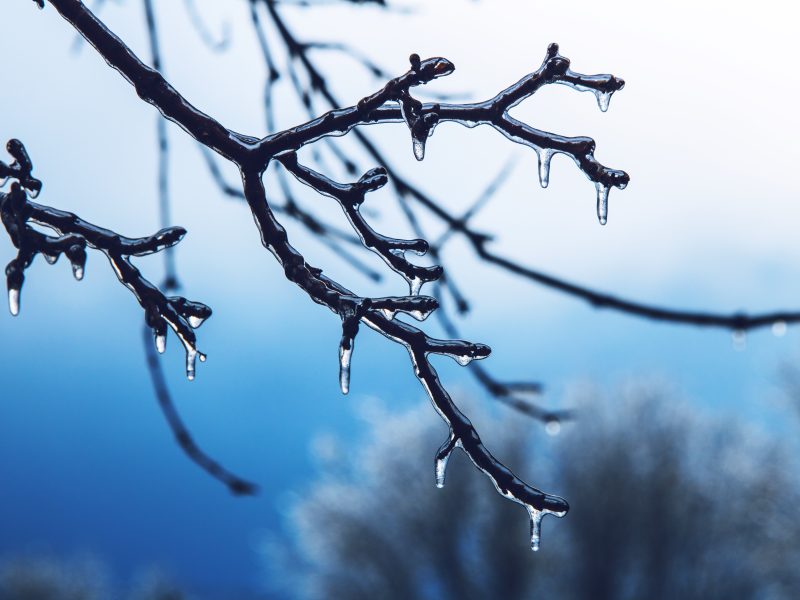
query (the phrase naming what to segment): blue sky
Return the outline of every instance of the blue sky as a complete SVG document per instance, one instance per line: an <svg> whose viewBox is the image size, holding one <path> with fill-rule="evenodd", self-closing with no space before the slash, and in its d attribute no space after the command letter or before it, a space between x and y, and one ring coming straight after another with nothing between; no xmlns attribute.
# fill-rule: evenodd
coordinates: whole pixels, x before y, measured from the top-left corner
<svg viewBox="0 0 800 600"><path fill-rule="evenodd" d="M614 72L628 83L602 115L591 96L564 88L544 90L514 113L539 127L565 134L595 136L600 162L627 170L633 178L628 190L611 192L609 226L596 224L593 186L568 161L555 158L548 190L538 188L535 155L489 131L441 126L430 142L425 163L414 162L407 132L398 126L370 130L403 170L452 207L466 207L509 157L518 165L499 197L477 217L481 229L499 233L495 248L534 267L621 295L665 305L726 311L790 308L800 305L796 232L800 120L794 107L800 90L795 9L768 2L755 14L749 4L677 2L657 13L640 3L448 2L389 17L376 9L327 6L304 12L284 9L299 35L309 39L347 39L393 72L406 68L408 53L448 56L459 69L436 89L480 100L538 66L548 43L557 40L577 71ZM422 396L404 351L367 331L357 339L350 398L340 397L337 384L338 320L294 289L262 248L247 209L221 197L207 175L200 153L172 124L174 222L190 231L176 254L187 297L211 304L216 313L199 331L199 347L210 355L193 383L186 382L176 339L162 360L184 416L200 442L227 465L263 485L257 499L236 499L183 458L173 443L150 392L140 340L142 312L99 255L90 255L85 282L74 283L65 263L51 267L38 259L26 277L20 318L0 314L0 370L4 383L0 414L0 556L44 548L97 553L125 573L156 562L196 586L254 585L259 576L258 541L279 527L282 502L312 476L307 444L317 432L359 435L352 408L366 397L381 397L388 405L409 406ZM649 323L589 307L480 266L463 243L454 241L445 257L476 308L461 326L466 336L495 349L487 365L510 379L537 378L549 385L543 403L560 407L572 386L587 381L610 387L632 377L660 378L704 407L740 412L772 424L777 403L777 368L798 358L797 332L749 334L745 351L734 350L730 333ZM73 53L74 33L51 7L40 13L30 0L15 0L0 7L0 50L5 58L0 137L23 139L45 184L40 200L131 236L158 229L155 181L155 112L87 46ZM256 135L264 132L260 100L263 71L242 3L197 2L213 28L229 22L233 41L228 53L211 54L188 25L180 2L158 3L167 74L187 98L234 129ZM404 286L398 277L376 287L293 226L291 237L316 265L365 293L400 293ZM344 58L320 56L340 96L352 103L378 86ZM107 23L146 58L142 9L131 0L106 7ZM388 193L375 199L376 226L389 234L408 235L391 210ZM459 367L442 362L442 374L460 394L481 395ZM276 108L284 125L302 120L302 112L286 93ZM161 261L153 256L136 262L154 280L161 278ZM326 199L304 195L307 204L334 215ZM11 260L12 244L0 235L0 258Z"/></svg>

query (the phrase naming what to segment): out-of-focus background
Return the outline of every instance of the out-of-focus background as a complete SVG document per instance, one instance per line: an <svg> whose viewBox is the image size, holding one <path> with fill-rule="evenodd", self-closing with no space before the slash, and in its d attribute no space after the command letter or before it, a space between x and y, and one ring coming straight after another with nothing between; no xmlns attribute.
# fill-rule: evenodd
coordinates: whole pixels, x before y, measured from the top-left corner
<svg viewBox="0 0 800 600"><path fill-rule="evenodd" d="M525 597L542 590L565 597L715 597L797 596L797 479L798 403L793 366L800 358L796 329L766 328L733 343L731 332L653 323L591 307L486 267L456 238L443 258L474 307L459 323L466 338L493 346L485 365L504 378L543 381L542 406L578 409L578 420L547 436L542 425L496 405L452 360L435 362L455 397L469 405L489 447L527 481L568 498L574 510L564 520L545 519L542 551L528 551L526 513L493 494L485 477L457 461L445 491L433 487L432 456L446 433L413 375L404 350L365 330L357 339L350 396L341 397L337 387L339 322L293 287L261 245L246 206L221 196L192 140L170 123L172 220L190 231L175 255L185 295L211 305L215 314L198 332L200 349L210 355L194 382L184 380L182 351L173 337L161 360L180 409L197 440L221 462L262 485L258 498L236 498L183 457L161 417L149 384L141 341L142 311L99 256L90 254L85 281L75 283L67 265L36 262L26 276L20 317L0 316L0 593L13 598L198 597L393 597ZM557 41L577 72L617 74L628 82L603 115L591 95L552 85L515 109L514 114L542 130L595 137L599 161L632 174L626 191L611 190L608 226L597 225L593 185L563 156L555 157L548 190L539 188L534 154L488 129L441 125L418 164L402 124L368 129L402 172L455 211L470 204L508 160L516 161L511 177L473 223L496 236L492 248L533 267L608 292L656 304L731 313L800 307L797 165L799 154L797 9L775 2L751 4L677 2L657 9L637 2L447 2L401 4L390 12L369 4L278 5L300 39L349 43L393 74L406 70L410 52L452 59L458 70L428 87L467 99L484 99L539 66L548 43ZM38 200L133 237L158 230L155 112L49 7L40 12L30 0L8 0L0 9L2 72L0 138L22 138L45 185ZM192 102L238 132L264 134L263 64L244 1L195 1L212 35L227 30L228 48L216 53L203 44L182 2L155 2L167 78ZM376 285L289 221L290 237L311 262L360 293L401 294L405 283L391 275ZM338 96L352 103L383 85L345 56L321 52L317 56ZM102 3L102 19L143 58L149 55L141 1ZM397 236L411 235L383 190L368 202L376 229ZM281 127L306 120L284 79L275 85L275 109ZM154 282L164 273L159 257L136 260ZM333 216L330 201L298 190L305 204ZM2 234L0 260L9 261L15 250ZM359 155L363 170L376 165Z"/></svg>

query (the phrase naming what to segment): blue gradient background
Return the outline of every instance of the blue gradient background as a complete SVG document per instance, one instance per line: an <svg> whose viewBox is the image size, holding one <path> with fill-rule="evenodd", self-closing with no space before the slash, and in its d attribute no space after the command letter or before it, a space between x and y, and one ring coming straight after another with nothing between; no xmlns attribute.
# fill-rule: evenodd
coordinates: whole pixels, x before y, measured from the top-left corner
<svg viewBox="0 0 800 600"><path fill-rule="evenodd" d="M191 384L183 376L183 353L172 336L162 361L179 408L199 443L227 466L262 485L258 498L236 498L186 460L173 442L150 390L141 343L142 312L99 255L90 254L86 279L77 285L65 263L50 267L39 259L27 273L20 317L0 316L0 557L29 552L96 553L123 578L150 564L161 565L181 583L210 597L241 597L264 586L260 543L281 530L281 511L315 474L308 443L320 431L356 438L361 427L352 410L362 399L378 396L389 406L408 407L422 396L404 350L365 330L357 339L350 398L337 392L338 320L287 283L271 256L262 250L247 209L219 196L192 141L171 124L173 221L190 231L176 254L185 295L213 306L215 316L199 330L199 347L210 355ZM483 99L539 65L548 42L557 41L579 72L615 72L629 83L602 115L591 97L565 88L544 90L514 113L545 130L596 137L600 162L630 171L633 181L625 192L611 191L609 226L596 225L593 187L567 160L554 159L550 189L538 189L533 152L510 145L494 132L442 125L430 142L427 161L417 166L401 126L370 130L403 169L453 208L466 207L510 156L519 164L498 198L476 220L482 230L498 232L497 248L531 266L620 295L665 305L726 311L790 308L800 305L798 221L798 93L796 10L774 1L756 15L743 4L677 2L655 14L635 3L476 3L454 0L388 16L377 9L335 6L284 11L304 39L348 40L394 72L405 68L408 53L448 56L460 69L437 89ZM799 357L795 328L779 339L766 330L748 335L746 351L734 351L729 332L651 323L592 308L479 265L463 242L453 241L445 258L475 307L462 326L467 338L493 346L487 366L508 379L536 378L548 384L544 405L562 407L571 387L585 380L611 387L632 377L658 378L700 405L780 427L777 369ZM0 96L0 137L23 139L46 186L39 200L128 235L142 235L158 229L155 181L155 113L88 46L73 53L74 33L51 7L40 13L30 0L7 0L0 9L3 92ZM230 22L233 43L228 53L212 54L198 41L179 2L157 2L168 78L194 103L236 130L258 135L264 131L260 102L263 70L243 2L218 3L198 2L212 27ZM363 293L401 293L399 278L373 285L289 222L291 238L315 265ZM141 6L130 1L106 7L106 21L141 57L148 57ZM378 87L345 58L320 56L340 96L352 102ZM461 368L442 359L441 373L455 393L483 397ZM391 206L373 199L377 229L408 236ZM285 126L304 119L287 90L276 110ZM162 261L152 256L136 263L155 282L162 276ZM306 205L335 216L327 200L302 192ZM14 256L8 238L0 235L0 258Z"/></svg>

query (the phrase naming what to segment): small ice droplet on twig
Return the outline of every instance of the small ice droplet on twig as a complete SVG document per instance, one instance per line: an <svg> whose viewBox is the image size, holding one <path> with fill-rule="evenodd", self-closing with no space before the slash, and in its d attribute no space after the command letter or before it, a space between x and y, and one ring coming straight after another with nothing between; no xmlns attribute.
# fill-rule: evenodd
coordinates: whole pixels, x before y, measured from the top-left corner
<svg viewBox="0 0 800 600"><path fill-rule="evenodd" d="M84 274L84 267L80 264L76 263L72 263L72 272L75 279L79 281L83 280Z"/></svg>
<svg viewBox="0 0 800 600"><path fill-rule="evenodd" d="M559 434L561 430L561 424L559 418L551 418L546 421L545 428L546 433L551 436L555 436Z"/></svg>
<svg viewBox="0 0 800 600"><path fill-rule="evenodd" d="M190 315L187 319L190 326L195 329L201 326L205 319L194 315Z"/></svg>
<svg viewBox="0 0 800 600"><path fill-rule="evenodd" d="M544 148L537 151L539 167L539 180L542 188L547 188L549 184L550 168L552 158L554 154L553 150L548 148Z"/></svg>
<svg viewBox="0 0 800 600"><path fill-rule="evenodd" d="M732 332L732 343L734 350L740 352L746 350L747 342L747 338L746 331L738 329Z"/></svg>
<svg viewBox="0 0 800 600"><path fill-rule="evenodd" d="M775 337L782 337L786 334L788 329L786 321L778 320L780 321L776 321L772 324L771 331Z"/></svg>
<svg viewBox="0 0 800 600"><path fill-rule="evenodd" d="M597 193L597 216L600 224L606 226L608 214L608 203L609 187L601 182L596 182L595 185Z"/></svg>

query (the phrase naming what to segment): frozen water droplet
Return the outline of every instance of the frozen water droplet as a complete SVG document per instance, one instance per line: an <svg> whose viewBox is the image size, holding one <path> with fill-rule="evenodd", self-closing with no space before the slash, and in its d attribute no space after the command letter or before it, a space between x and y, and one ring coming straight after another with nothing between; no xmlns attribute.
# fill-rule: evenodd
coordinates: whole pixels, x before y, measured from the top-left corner
<svg viewBox="0 0 800 600"><path fill-rule="evenodd" d="M72 270L74 278L79 281L83 279L84 275L84 267L77 263L72 263Z"/></svg>
<svg viewBox="0 0 800 600"><path fill-rule="evenodd" d="M601 225L606 225L608 212L608 203L609 187L600 182L596 182L595 185L597 193L597 213L598 219Z"/></svg>
<svg viewBox="0 0 800 600"><path fill-rule="evenodd" d="M547 434L551 436L555 436L559 434L561 430L561 424L558 419L552 418L553 419L548 419L545 425L545 430Z"/></svg>
<svg viewBox="0 0 800 600"><path fill-rule="evenodd" d="M51 265L55 264L57 261L59 256L58 254L52 255L44 253L43 254L43 255L47 263Z"/></svg>
<svg viewBox="0 0 800 600"><path fill-rule="evenodd" d="M36 189L28 189L26 188L28 194L31 199L36 199L39 195L40 190Z"/></svg>
<svg viewBox="0 0 800 600"><path fill-rule="evenodd" d="M413 152L416 160L421 161L424 159L425 153L425 139L413 138Z"/></svg>
<svg viewBox="0 0 800 600"><path fill-rule="evenodd" d="M413 310L408 313L415 319L419 321L423 321L429 316L430 312L424 312L420 310Z"/></svg>
<svg viewBox="0 0 800 600"><path fill-rule="evenodd" d="M746 350L746 332L743 330L734 330L732 334L732 342L734 350L738 351L742 351Z"/></svg>
<svg viewBox="0 0 800 600"><path fill-rule="evenodd" d="M386 319L391 320L393 319L396 313L397 312L391 309L383 308L385 309L380 309L381 314L382 314Z"/></svg>
<svg viewBox="0 0 800 600"><path fill-rule="evenodd" d="M20 309L20 290L16 288L9 288L8 292L9 310L13 316L18 316Z"/></svg>
<svg viewBox="0 0 800 600"><path fill-rule="evenodd" d="M198 355L200 362L206 362L208 356L201 352L198 352Z"/></svg>
<svg viewBox="0 0 800 600"><path fill-rule="evenodd" d="M162 334L155 334L155 346L158 353L163 354L166 349L166 336Z"/></svg>
<svg viewBox="0 0 800 600"><path fill-rule="evenodd" d="M345 348L344 345L340 345L339 351L340 359L340 373L339 377L341 392L344 394L348 394L350 385L350 368L353 349L354 344L354 340L351 339L349 348Z"/></svg>
<svg viewBox="0 0 800 600"><path fill-rule="evenodd" d="M459 354L447 353L444 355L451 358L457 362L461 366L467 366L473 361L473 357L465 354Z"/></svg>
<svg viewBox="0 0 800 600"><path fill-rule="evenodd" d="M187 320L190 326L195 329L201 326L205 319L192 315L190 315Z"/></svg>
<svg viewBox="0 0 800 600"><path fill-rule="evenodd" d="M774 336L777 337L783 337L786 333L788 328L786 321L777 321L772 324L771 329Z"/></svg>
<svg viewBox="0 0 800 600"><path fill-rule="evenodd" d="M539 151L538 150L539 172L539 180L542 188L547 188L549 184L549 180L551 160L554 153L551 149L545 148Z"/></svg>
<svg viewBox="0 0 800 600"><path fill-rule="evenodd" d="M597 101L599 107L602 112L606 112L609 107L611 97L613 92L603 91L599 90L595 90L595 94Z"/></svg>

